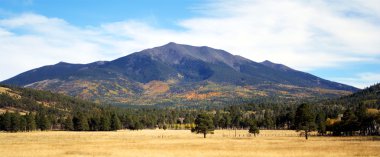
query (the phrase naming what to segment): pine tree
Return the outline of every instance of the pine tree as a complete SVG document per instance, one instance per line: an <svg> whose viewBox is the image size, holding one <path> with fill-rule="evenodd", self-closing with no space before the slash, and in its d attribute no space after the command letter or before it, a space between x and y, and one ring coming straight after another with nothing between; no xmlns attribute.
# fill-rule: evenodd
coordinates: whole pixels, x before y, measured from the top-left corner
<svg viewBox="0 0 380 157"><path fill-rule="evenodd" d="M113 115L112 113L111 120L111 130L117 130L121 129L121 123L117 115L114 113Z"/></svg>
<svg viewBox="0 0 380 157"><path fill-rule="evenodd" d="M43 131L45 130L49 130L51 127L51 123L49 119L46 114L46 111L45 110L41 110L37 113L36 118L37 127L41 130Z"/></svg>
<svg viewBox="0 0 380 157"><path fill-rule="evenodd" d="M359 128L360 125L358 121L358 118L352 110L348 109L344 112L341 122L341 123L343 131L346 135L353 135L354 130L355 131L357 131L361 128Z"/></svg>
<svg viewBox="0 0 380 157"><path fill-rule="evenodd" d="M4 112L3 119L3 127L4 131L11 131L12 126L11 117L11 112L10 114L7 110L5 114Z"/></svg>
<svg viewBox="0 0 380 157"><path fill-rule="evenodd" d="M139 130L143 129L143 126L141 122L137 120L134 121L134 126L132 130Z"/></svg>
<svg viewBox="0 0 380 157"><path fill-rule="evenodd" d="M50 121L46 115L42 115L38 118L40 118L39 121L40 119L39 123L39 127L42 131L49 130L51 128L51 124Z"/></svg>
<svg viewBox="0 0 380 157"><path fill-rule="evenodd" d="M103 114L100 120L100 130L105 131L109 131L111 128L110 120L108 116L109 115L104 114L104 116Z"/></svg>
<svg viewBox="0 0 380 157"><path fill-rule="evenodd" d="M89 126L88 121L86 116L81 113L78 113L75 117L74 115L73 122L74 130L79 131L87 131L89 130Z"/></svg>
<svg viewBox="0 0 380 157"><path fill-rule="evenodd" d="M11 113L11 127L10 131L13 132L21 131L20 130L20 117L19 113Z"/></svg>
<svg viewBox="0 0 380 157"><path fill-rule="evenodd" d="M275 123L273 119L272 112L271 114L272 110L265 110L264 117L264 125L267 129L271 129L273 128Z"/></svg>
<svg viewBox="0 0 380 157"><path fill-rule="evenodd" d="M27 131L27 126L26 115L22 116L20 116L19 130L22 131Z"/></svg>
<svg viewBox="0 0 380 157"><path fill-rule="evenodd" d="M91 131L97 131L101 130L101 121L99 116L97 115L94 116L89 119L89 126Z"/></svg>
<svg viewBox="0 0 380 157"><path fill-rule="evenodd" d="M325 135L326 133L326 121L325 114L322 112L320 112L317 116L315 121L317 126L318 133L321 135Z"/></svg>
<svg viewBox="0 0 380 157"><path fill-rule="evenodd" d="M255 122L251 122L249 130L249 133L254 134L255 137L257 133L258 135L259 133L259 128L257 127L257 123Z"/></svg>
<svg viewBox="0 0 380 157"><path fill-rule="evenodd" d="M31 131L36 130L36 124L35 117L33 113L28 113L26 116L26 129L27 131Z"/></svg>
<svg viewBox="0 0 380 157"><path fill-rule="evenodd" d="M203 114L199 114L195 120L196 127L192 130L192 132L201 133L205 136L203 137L206 138L206 135L209 133L213 133L214 129L214 125L211 116L208 115L204 113Z"/></svg>
<svg viewBox="0 0 380 157"><path fill-rule="evenodd" d="M0 131L4 130L4 123L3 125L4 121L3 123L4 115L5 114L0 114Z"/></svg>
<svg viewBox="0 0 380 157"><path fill-rule="evenodd" d="M65 119L64 126L65 130L72 131L74 130L73 119L71 116L69 116Z"/></svg>
<svg viewBox="0 0 380 157"><path fill-rule="evenodd" d="M297 131L301 130L305 131L305 138L307 141L309 132L313 130L315 128L314 117L311 108L309 104L301 104L297 109L295 117L295 126Z"/></svg>

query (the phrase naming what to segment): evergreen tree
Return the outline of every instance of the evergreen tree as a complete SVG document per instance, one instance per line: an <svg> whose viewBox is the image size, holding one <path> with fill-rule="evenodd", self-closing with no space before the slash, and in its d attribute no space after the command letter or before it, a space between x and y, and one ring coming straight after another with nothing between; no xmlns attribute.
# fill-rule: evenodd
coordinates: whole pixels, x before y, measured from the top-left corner
<svg viewBox="0 0 380 157"><path fill-rule="evenodd" d="M26 116L26 129L27 131L31 131L36 130L36 124L35 117L33 113L28 113Z"/></svg>
<svg viewBox="0 0 380 157"><path fill-rule="evenodd" d="M19 129L19 131L27 131L27 126L26 115L18 117L20 118Z"/></svg>
<svg viewBox="0 0 380 157"><path fill-rule="evenodd" d="M89 127L91 131L97 131L101 130L101 121L99 116L97 115L94 116L89 119Z"/></svg>
<svg viewBox="0 0 380 157"><path fill-rule="evenodd" d="M115 113L111 115L111 130L117 130L121 129L121 123L117 115Z"/></svg>
<svg viewBox="0 0 380 157"><path fill-rule="evenodd" d="M325 135L326 133L326 121L325 114L322 112L319 113L319 115L318 113L315 121L317 126L317 130L320 135Z"/></svg>
<svg viewBox="0 0 380 157"><path fill-rule="evenodd" d="M11 131L12 127L12 121L11 123L12 118L11 117L11 112L10 114L7 110L5 114L4 112L3 119L3 127L4 131Z"/></svg>
<svg viewBox="0 0 380 157"><path fill-rule="evenodd" d="M89 130L89 126L88 121L86 116L81 113L78 113L77 115L73 117L73 122L74 130L79 131L87 131Z"/></svg>
<svg viewBox="0 0 380 157"><path fill-rule="evenodd" d="M259 128L257 127L257 123L255 122L251 122L250 125L249 129L249 133L254 134L255 137L257 133L258 135L259 133Z"/></svg>
<svg viewBox="0 0 380 157"><path fill-rule="evenodd" d="M264 125L267 129L271 129L274 127L275 121L274 123L272 112L274 111L270 110L265 110L264 117Z"/></svg>
<svg viewBox="0 0 380 157"><path fill-rule="evenodd" d="M341 128L345 134L345 135L349 135L352 136L354 131L358 131L360 126L358 120L358 118L352 110L348 109L344 112L342 119L341 117Z"/></svg>
<svg viewBox="0 0 380 157"><path fill-rule="evenodd" d="M365 135L369 128L371 128L372 122L373 122L373 118L370 117L367 113L367 109L365 105L363 104L359 104L355 111L355 114L357 118L357 125L359 125L360 133L361 135Z"/></svg>
<svg viewBox="0 0 380 157"><path fill-rule="evenodd" d="M143 129L143 124L138 120L134 120L134 124L132 130L139 130Z"/></svg>
<svg viewBox="0 0 380 157"><path fill-rule="evenodd" d="M109 123L111 123L109 118L108 115L103 115L100 120L100 130L105 131L109 131L111 128L111 124Z"/></svg>
<svg viewBox="0 0 380 157"><path fill-rule="evenodd" d="M307 141L309 132L313 130L315 128L314 117L311 108L309 104L301 104L297 109L295 117L295 126L297 131L302 130L305 132L305 138Z"/></svg>
<svg viewBox="0 0 380 157"><path fill-rule="evenodd" d="M240 125L240 123L242 116L240 108L236 106L230 106L230 113L231 117L232 125L235 129L239 127Z"/></svg>
<svg viewBox="0 0 380 157"><path fill-rule="evenodd" d="M39 129L43 130L41 131L49 130L51 128L51 124L50 121L46 115L40 115L39 118Z"/></svg>
<svg viewBox="0 0 380 157"><path fill-rule="evenodd" d="M219 121L219 126L221 126L223 128L230 128L232 123L232 120L230 115L228 114L223 114L223 116Z"/></svg>
<svg viewBox="0 0 380 157"><path fill-rule="evenodd" d="M45 130L49 130L51 127L51 122L46 114L46 111L42 109L43 110L38 111L37 115L36 116L36 120L37 126L40 130L44 131Z"/></svg>
<svg viewBox="0 0 380 157"><path fill-rule="evenodd" d="M201 133L204 135L204 139L208 133L213 133L214 129L214 126L212 118L208 114L204 113L201 114L199 114L195 120L195 124L196 126L192 131L192 132L196 132L197 134Z"/></svg>
<svg viewBox="0 0 380 157"><path fill-rule="evenodd" d="M9 128L12 128L8 131L15 132L16 132L20 130L20 117L19 113L11 113L11 127Z"/></svg>
<svg viewBox="0 0 380 157"><path fill-rule="evenodd" d="M215 128L220 128L222 125L219 124L219 122L222 118L221 115L220 110L217 110L215 115L213 119L213 122L215 126Z"/></svg>
<svg viewBox="0 0 380 157"><path fill-rule="evenodd" d="M4 130L4 123L3 125L4 121L3 123L4 115L5 114L0 114L0 131Z"/></svg>
<svg viewBox="0 0 380 157"><path fill-rule="evenodd" d="M69 116L65 119L64 126L65 130L72 131L74 130L73 118L70 116Z"/></svg>

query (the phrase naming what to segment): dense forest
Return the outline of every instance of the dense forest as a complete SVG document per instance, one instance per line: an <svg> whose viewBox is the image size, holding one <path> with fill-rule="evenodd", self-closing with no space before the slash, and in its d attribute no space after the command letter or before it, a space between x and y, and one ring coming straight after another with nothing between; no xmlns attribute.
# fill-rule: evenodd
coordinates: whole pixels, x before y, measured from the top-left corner
<svg viewBox="0 0 380 157"><path fill-rule="evenodd" d="M0 114L0 130L12 132L22 131L45 130L95 131L107 131L123 129L137 130L146 128L153 129L157 128L162 129L192 129L196 128L196 120L199 115L207 115L212 121L213 128L220 129L248 129L254 127L260 129L284 129L305 130L299 128L300 120L298 113L301 107L307 104L309 112L302 117L308 117L308 126L306 131L311 131L316 130L321 135L379 135L380 119L380 105L379 101L380 89L380 84L377 84L352 95L340 98L318 102L300 102L297 104L266 103L256 104L232 105L227 107L215 108L157 108L153 107L123 108L113 107L109 105L100 105L93 103L58 94L30 89L1 86L9 91L0 93L0 108L8 110Z"/></svg>

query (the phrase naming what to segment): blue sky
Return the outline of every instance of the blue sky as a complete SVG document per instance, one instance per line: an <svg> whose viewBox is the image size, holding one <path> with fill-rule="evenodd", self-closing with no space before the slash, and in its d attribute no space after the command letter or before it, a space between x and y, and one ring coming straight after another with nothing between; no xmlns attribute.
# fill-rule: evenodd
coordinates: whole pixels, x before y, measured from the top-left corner
<svg viewBox="0 0 380 157"><path fill-rule="evenodd" d="M94 26L102 24L127 20L132 19L137 19L147 21L160 27L173 27L176 20L193 16L193 13L189 11L202 1L196 0L163 0L159 1L151 0L79 0L57 0L53 1L49 0L1 0L2 10L10 14L25 13L25 12L34 13L51 17L55 17L63 19L71 24L78 26L83 26L90 25Z"/></svg>
<svg viewBox="0 0 380 157"><path fill-rule="evenodd" d="M361 88L380 82L380 1L376 0L357 1L353 0L290 1L252 0L238 0L234 1L224 0L163 0L159 1L139 0L109 0L105 1L95 0L0 0L0 57L5 59L0 64L0 80L6 79L25 71L45 65L55 64L60 61L75 63L87 63L99 60L111 60L143 49L162 45L172 41L179 43L201 46L205 45L226 50L233 54L243 56L257 62L268 60L284 64L296 69L308 72L323 78L355 86Z"/></svg>

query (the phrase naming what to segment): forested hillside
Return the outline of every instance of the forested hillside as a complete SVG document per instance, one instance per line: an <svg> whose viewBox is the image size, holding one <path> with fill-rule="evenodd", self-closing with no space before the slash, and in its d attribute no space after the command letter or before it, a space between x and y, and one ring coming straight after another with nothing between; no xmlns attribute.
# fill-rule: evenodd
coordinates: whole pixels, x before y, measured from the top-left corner
<svg viewBox="0 0 380 157"><path fill-rule="evenodd" d="M368 106L379 107L380 105L380 83L374 85L357 92L347 96L342 97L331 102L333 103L345 105L349 105L347 106L358 104L364 104Z"/></svg>
<svg viewBox="0 0 380 157"><path fill-rule="evenodd" d="M94 110L97 110L101 107L97 104L92 102L86 101L68 96L60 94L53 93L48 91L37 90L28 88L23 88L15 87L4 85L0 85L0 108L2 112L8 110L14 112L21 112L23 113L34 112L42 109L45 110L49 113L59 115L61 116L74 111L77 112L90 112Z"/></svg>
<svg viewBox="0 0 380 157"><path fill-rule="evenodd" d="M309 111L307 112L310 122L310 131L317 130L320 135L379 135L380 114L379 109L379 84L369 88L349 96L334 100L320 102L320 103L307 102L289 103L268 103L236 105L216 108L204 107L191 108L187 107L172 107L158 108L150 106L143 107L121 108L112 107L107 105L100 105L66 96L43 91L38 91L30 89L17 88L13 88L6 86L1 86L2 92L0 102L4 113L0 115L0 130L11 131L49 130L52 129L62 130L85 131L106 131L122 129L141 129L146 128L153 129L157 128L164 129L193 129L198 115L208 116L212 119L212 123L216 129L247 129L253 127L260 129L298 129L297 113L299 106L308 106ZM345 104L346 99L352 100L351 104ZM367 99L373 100L374 103L362 103L368 101Z"/></svg>

